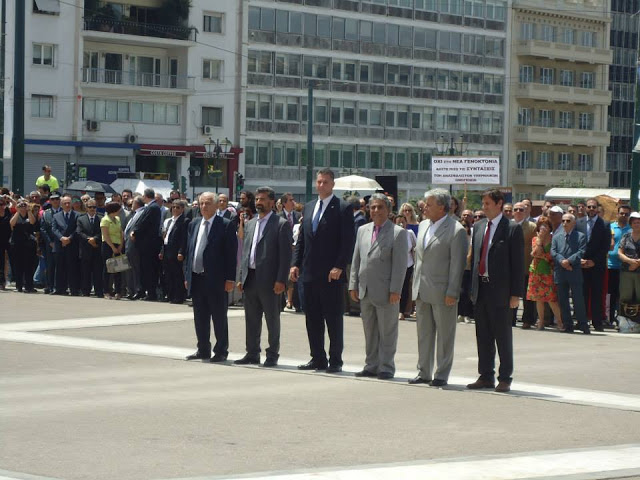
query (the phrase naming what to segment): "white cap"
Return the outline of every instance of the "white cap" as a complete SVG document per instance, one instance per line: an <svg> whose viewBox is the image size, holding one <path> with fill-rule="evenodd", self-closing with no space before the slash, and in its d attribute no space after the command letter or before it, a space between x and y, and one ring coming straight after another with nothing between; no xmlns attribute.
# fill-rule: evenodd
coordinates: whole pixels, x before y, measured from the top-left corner
<svg viewBox="0 0 640 480"><path fill-rule="evenodd" d="M638 212L632 212L629 217L630 219L633 218L640 219L640 213Z"/></svg>
<svg viewBox="0 0 640 480"><path fill-rule="evenodd" d="M563 209L561 207L557 206L553 206L552 208L551 206L550 212L563 214L564 213L565 213Z"/></svg>

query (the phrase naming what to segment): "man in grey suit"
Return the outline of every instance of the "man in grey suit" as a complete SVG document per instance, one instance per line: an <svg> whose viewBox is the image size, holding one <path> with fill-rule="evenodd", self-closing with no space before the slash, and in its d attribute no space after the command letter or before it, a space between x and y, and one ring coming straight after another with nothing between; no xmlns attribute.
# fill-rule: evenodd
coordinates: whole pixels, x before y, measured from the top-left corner
<svg viewBox="0 0 640 480"><path fill-rule="evenodd" d="M366 343L366 353L365 366L361 372L356 373L356 377L376 377L383 380L392 379L395 373L394 358L397 346L399 302L406 269L408 246L407 234L404 229L393 224L388 218L391 208L391 203L385 195L376 193L371 196L369 206L372 222L359 227L351 264L349 288L351 298L360 304Z"/></svg>
<svg viewBox="0 0 640 480"><path fill-rule="evenodd" d="M256 192L255 202L258 215L250 220L246 225L243 243L239 289L244 292L244 302L246 329L246 355L233 363L243 365L260 363L260 342L262 327L262 317L264 313L268 330L269 346L266 350L265 367L276 367L279 356L280 336L280 298L285 289L292 255L292 231L288 221L273 212L275 201L275 191L269 187L259 187Z"/></svg>
<svg viewBox="0 0 640 480"><path fill-rule="evenodd" d="M447 384L453 361L457 313L457 308L468 249L468 241L466 232L462 225L449 215L450 202L451 198L449 192L443 189L434 189L426 192L424 213L428 220L422 221L419 226L416 249L416 265L413 281L413 298L416 302L418 345L419 354L418 363L419 374L414 379L408 380L410 384L429 384L435 387L441 387ZM437 368L432 378L437 341Z"/></svg>
<svg viewBox="0 0 640 480"><path fill-rule="evenodd" d="M132 200L132 209L131 213L127 218L127 222L124 231L125 251L131 268L126 272L125 276L127 289L129 294L127 298L131 300L142 298L144 296L141 292L140 261L140 256L135 242L131 239L130 234L138 222L141 217L145 207L145 204L140 194Z"/></svg>

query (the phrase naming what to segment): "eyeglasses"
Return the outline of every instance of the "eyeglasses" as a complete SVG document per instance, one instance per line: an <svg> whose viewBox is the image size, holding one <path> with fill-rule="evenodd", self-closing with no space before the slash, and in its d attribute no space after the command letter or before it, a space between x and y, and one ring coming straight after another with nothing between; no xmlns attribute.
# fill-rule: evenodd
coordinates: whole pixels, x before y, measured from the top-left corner
<svg viewBox="0 0 640 480"><path fill-rule="evenodd" d="M621 216L626 216L624 217L631 215L627 212L619 212L618 215ZM0 205L2 205L1 203Z"/></svg>
<svg viewBox="0 0 640 480"><path fill-rule="evenodd" d="M594 210L598 208L599 207L592 205L588 205L590 206L585 207L590 210Z"/></svg>
<svg viewBox="0 0 640 480"><path fill-rule="evenodd" d="M514 208L513 211L516 212L523 212L524 210L524 208Z"/></svg>
<svg viewBox="0 0 640 480"><path fill-rule="evenodd" d="M87 209L95 209L98 207L94 206L86 206Z"/></svg>
<svg viewBox="0 0 640 480"><path fill-rule="evenodd" d="M184 208L181 206L172 206L172 208L177 209Z"/></svg>
<svg viewBox="0 0 640 480"><path fill-rule="evenodd" d="M474 215L473 218L476 219L480 219L487 218L483 215Z"/></svg>
<svg viewBox="0 0 640 480"><path fill-rule="evenodd" d="M567 219L562 219L562 223L571 223L572 221L573 220Z"/></svg>

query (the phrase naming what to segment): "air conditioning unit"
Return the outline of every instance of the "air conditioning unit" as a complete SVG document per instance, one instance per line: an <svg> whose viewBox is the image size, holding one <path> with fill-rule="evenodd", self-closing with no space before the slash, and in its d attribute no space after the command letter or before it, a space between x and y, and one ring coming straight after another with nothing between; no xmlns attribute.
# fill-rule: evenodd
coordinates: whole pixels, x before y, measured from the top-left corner
<svg viewBox="0 0 640 480"><path fill-rule="evenodd" d="M86 127L88 131L98 131L99 129L99 122L92 120L87 120Z"/></svg>
<svg viewBox="0 0 640 480"><path fill-rule="evenodd" d="M128 134L126 137L126 142L132 144L137 142L138 140L138 136L134 134Z"/></svg>
<svg viewBox="0 0 640 480"><path fill-rule="evenodd" d="M204 125L203 128L203 135L213 135L213 131L214 127L210 125Z"/></svg>

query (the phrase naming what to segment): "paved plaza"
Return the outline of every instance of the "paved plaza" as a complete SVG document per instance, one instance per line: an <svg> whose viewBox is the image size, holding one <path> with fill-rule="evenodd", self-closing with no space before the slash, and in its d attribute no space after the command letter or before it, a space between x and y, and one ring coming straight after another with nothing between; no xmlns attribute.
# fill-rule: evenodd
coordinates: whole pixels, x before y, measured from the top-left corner
<svg viewBox="0 0 640 480"><path fill-rule="evenodd" d="M416 373L417 347L415 322L400 322L396 378L392 381L354 378L364 361L364 335L359 317L345 317L345 372L337 375L298 371L295 366L308 360L308 346L303 314L283 313L280 367L233 366L231 361L244 355L244 319L242 308L230 308L230 361L223 365L181 360L196 348L190 307L155 303L20 294L0 291L0 479L158 479L277 478L281 480L332 479L413 479L640 478L640 335L621 335L611 331L584 336L514 329L515 371L511 394L465 390L464 385L477 377L474 325L458 325L454 365L450 385L442 389L406 384Z"/></svg>

